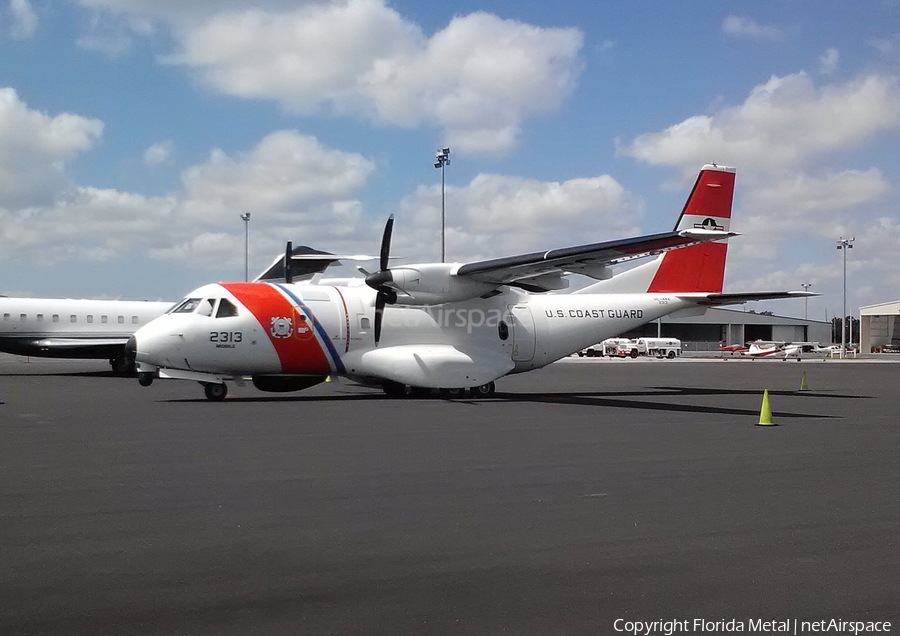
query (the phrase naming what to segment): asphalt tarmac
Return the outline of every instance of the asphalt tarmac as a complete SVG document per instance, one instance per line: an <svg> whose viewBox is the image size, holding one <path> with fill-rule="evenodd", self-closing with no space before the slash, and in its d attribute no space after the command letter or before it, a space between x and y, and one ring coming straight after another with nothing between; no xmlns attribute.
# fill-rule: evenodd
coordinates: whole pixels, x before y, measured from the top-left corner
<svg viewBox="0 0 900 636"><path fill-rule="evenodd" d="M239 387L222 403L209 403L196 383L162 380L145 389L134 379L112 377L102 362L33 360L0 355L0 634L615 634L625 620L826 620L892 621L892 633L900 633L900 364L849 362L574 360L499 381L497 397L485 400L387 399L380 392L337 381L296 394L276 395ZM768 389L775 427L758 427L763 388ZM799 390L805 372L809 391Z"/></svg>

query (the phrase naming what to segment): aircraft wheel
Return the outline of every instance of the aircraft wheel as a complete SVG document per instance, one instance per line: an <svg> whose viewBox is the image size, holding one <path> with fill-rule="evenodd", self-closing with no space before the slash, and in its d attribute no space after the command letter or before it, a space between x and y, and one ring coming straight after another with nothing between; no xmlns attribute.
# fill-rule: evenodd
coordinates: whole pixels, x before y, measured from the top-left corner
<svg viewBox="0 0 900 636"><path fill-rule="evenodd" d="M481 385L470 388L470 392L473 397L478 398L491 397L495 392L495 384L492 380L491 382Z"/></svg>
<svg viewBox="0 0 900 636"><path fill-rule="evenodd" d="M227 394L227 386L223 383L216 384L214 383L205 383L204 388L205 394L208 400L213 401L223 401Z"/></svg>
<svg viewBox="0 0 900 636"><path fill-rule="evenodd" d="M457 399L463 397L465 393L465 389L459 388L442 388L440 391L441 396L446 399Z"/></svg>
<svg viewBox="0 0 900 636"><path fill-rule="evenodd" d="M154 379L154 374L145 372L138 374L138 381L140 385L145 387L149 386L153 383Z"/></svg>

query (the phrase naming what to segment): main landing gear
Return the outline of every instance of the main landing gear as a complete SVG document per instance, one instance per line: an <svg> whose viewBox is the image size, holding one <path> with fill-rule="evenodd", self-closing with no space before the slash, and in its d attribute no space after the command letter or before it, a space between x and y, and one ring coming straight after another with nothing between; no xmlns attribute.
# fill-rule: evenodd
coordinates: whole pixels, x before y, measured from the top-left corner
<svg viewBox="0 0 900 636"><path fill-rule="evenodd" d="M495 383L492 381L485 384L472 387L468 389L462 388L443 388L439 390L440 396L446 399L458 399L466 396L467 392L472 398L483 398L492 396L495 392ZM382 386L386 395L397 398L416 397L420 397L425 396L431 393L431 389L420 387L415 387L408 385L390 381L385 381Z"/></svg>
<svg viewBox="0 0 900 636"><path fill-rule="evenodd" d="M205 394L208 400L213 401L223 401L227 394L227 387L225 383L203 383Z"/></svg>

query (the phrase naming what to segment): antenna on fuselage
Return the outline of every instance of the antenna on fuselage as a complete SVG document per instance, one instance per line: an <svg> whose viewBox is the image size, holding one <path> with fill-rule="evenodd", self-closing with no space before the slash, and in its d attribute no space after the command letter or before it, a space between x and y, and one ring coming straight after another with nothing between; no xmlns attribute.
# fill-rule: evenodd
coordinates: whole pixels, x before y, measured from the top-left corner
<svg viewBox="0 0 900 636"><path fill-rule="evenodd" d="M286 247L284 259L285 282L288 284L292 284L293 280L292 267L292 254L293 250L292 245L292 241L288 241Z"/></svg>

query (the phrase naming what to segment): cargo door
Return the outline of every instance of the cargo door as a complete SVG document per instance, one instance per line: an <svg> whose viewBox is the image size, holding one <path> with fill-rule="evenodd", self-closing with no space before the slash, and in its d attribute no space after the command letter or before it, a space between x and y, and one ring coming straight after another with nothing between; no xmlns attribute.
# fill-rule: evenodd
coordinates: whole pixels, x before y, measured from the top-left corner
<svg viewBox="0 0 900 636"><path fill-rule="evenodd" d="M535 329L533 317L527 305L509 306L512 335L512 361L529 361L534 357L535 349Z"/></svg>

